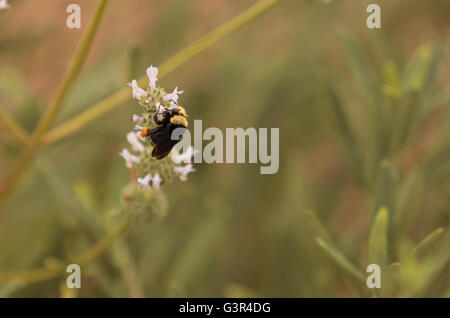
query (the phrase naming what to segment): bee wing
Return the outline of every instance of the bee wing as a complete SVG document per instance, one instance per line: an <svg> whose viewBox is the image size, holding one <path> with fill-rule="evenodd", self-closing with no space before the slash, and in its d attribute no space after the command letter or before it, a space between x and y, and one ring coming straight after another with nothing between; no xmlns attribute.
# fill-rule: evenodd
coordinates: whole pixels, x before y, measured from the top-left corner
<svg viewBox="0 0 450 318"><path fill-rule="evenodd" d="M169 154L172 149L180 140L172 140L171 138L173 130L177 127L170 124L166 126L160 126L153 129L150 133L151 138L155 145L152 151L152 156L159 160L163 158Z"/></svg>
<svg viewBox="0 0 450 318"><path fill-rule="evenodd" d="M165 130L166 130L164 126L157 126L157 127L152 129L150 132L150 136L152 141L156 144L158 144L165 140L165 135L167 134Z"/></svg>
<svg viewBox="0 0 450 318"><path fill-rule="evenodd" d="M159 160L164 158L165 157L169 154L173 147L178 141L171 141L171 143L164 143L156 144L152 151L152 157L154 157Z"/></svg>

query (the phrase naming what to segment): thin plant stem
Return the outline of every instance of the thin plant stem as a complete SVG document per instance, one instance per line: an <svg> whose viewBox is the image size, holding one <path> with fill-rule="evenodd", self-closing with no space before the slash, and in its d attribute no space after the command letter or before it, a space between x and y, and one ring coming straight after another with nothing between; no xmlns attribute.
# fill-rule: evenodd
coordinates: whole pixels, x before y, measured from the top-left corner
<svg viewBox="0 0 450 318"><path fill-rule="evenodd" d="M5 282L18 282L27 284L52 279L62 275L65 271L65 266L61 264L50 268L43 268L19 271L16 271L0 273L0 283ZM129 224L129 220L125 217L112 231L84 252L84 253L77 257L71 262L80 266L81 267L87 265L104 252L125 230Z"/></svg>
<svg viewBox="0 0 450 318"><path fill-rule="evenodd" d="M93 16L87 28L86 32L81 40L71 61L62 81L53 101L47 109L39 123L34 134L33 139L39 140L42 135L49 129L50 129L54 121L62 106L62 104L70 88L74 82L77 76L80 72L86 60L87 55L90 50L94 38L97 31L106 6L109 0L99 0L93 14Z"/></svg>
<svg viewBox="0 0 450 318"><path fill-rule="evenodd" d="M129 225L129 220L125 217L119 224L116 228L90 248L84 253L80 256L76 258L76 264L81 266L86 265L89 263L106 250L124 231Z"/></svg>
<svg viewBox="0 0 450 318"><path fill-rule="evenodd" d="M17 183L31 160L35 151L40 147L42 137L51 127L56 117L62 106L64 100L70 88L74 82L82 67L85 61L102 17L105 7L109 0L99 0L93 14L93 17L90 22L85 33L78 46L54 98L39 122L35 131L29 140L28 147L23 150L18 160L3 183L0 188L0 205L2 205Z"/></svg>
<svg viewBox="0 0 450 318"><path fill-rule="evenodd" d="M242 13L202 37L181 50L159 66L159 70L158 77L161 78L214 44L223 38L246 25L283 0L262 0L257 3ZM115 108L124 102L130 97L129 88L125 87L112 95L95 104L91 107L70 119L55 127L46 134L43 139L43 143L48 144L59 140L79 130L94 120ZM146 77L144 76L137 81L140 86L145 85Z"/></svg>
<svg viewBox="0 0 450 318"><path fill-rule="evenodd" d="M0 122L2 122L5 128L7 128L10 132L23 146L27 146L28 142L28 135L26 131L19 125L20 124L6 112L3 107L0 107Z"/></svg>
<svg viewBox="0 0 450 318"><path fill-rule="evenodd" d="M61 263L50 268L43 268L19 271L4 272L0 274L0 283L5 282L15 282L17 281L23 284L36 282L56 278L64 273L64 267ZM124 217L114 229L79 256L74 259L73 263L83 266L88 264L105 251L126 229L129 226L130 222L128 218ZM133 169L130 169L130 180L134 183L136 183L135 174Z"/></svg>

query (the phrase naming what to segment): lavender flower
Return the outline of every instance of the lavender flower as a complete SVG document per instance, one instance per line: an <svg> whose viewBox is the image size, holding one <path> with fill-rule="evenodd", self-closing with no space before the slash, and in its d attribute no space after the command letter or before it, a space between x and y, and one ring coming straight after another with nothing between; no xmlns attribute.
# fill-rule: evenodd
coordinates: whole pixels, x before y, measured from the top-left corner
<svg viewBox="0 0 450 318"><path fill-rule="evenodd" d="M126 162L126 167L131 169L134 163L139 163L140 161L140 159L136 156L132 155L125 147L120 154L119 152L119 154Z"/></svg>

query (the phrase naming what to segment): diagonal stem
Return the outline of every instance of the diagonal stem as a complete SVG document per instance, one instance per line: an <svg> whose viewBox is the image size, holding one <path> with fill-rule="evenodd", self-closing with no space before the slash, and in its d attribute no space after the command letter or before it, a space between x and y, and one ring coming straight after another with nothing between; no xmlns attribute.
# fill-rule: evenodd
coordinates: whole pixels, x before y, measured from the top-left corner
<svg viewBox="0 0 450 318"><path fill-rule="evenodd" d="M28 135L26 131L20 126L18 122L13 119L3 108L4 107L0 107L0 122L2 122L5 127L10 131L23 146L26 146L28 142Z"/></svg>
<svg viewBox="0 0 450 318"><path fill-rule="evenodd" d="M70 88L80 71L86 59L99 25L108 0L99 0L93 14L93 18L91 19L86 32L80 42L66 72L59 88L53 101L47 109L38 125L34 134L33 139L39 140L40 138L52 125L56 116L60 110L63 102Z"/></svg>
<svg viewBox="0 0 450 318"><path fill-rule="evenodd" d="M26 284L52 279L57 277L63 274L65 269L62 263L51 268L42 268L19 271L4 272L0 274L0 283L11 282L15 281ZM103 253L127 228L130 223L126 216L113 230L83 253L74 259L71 263L77 264L81 267L90 263L97 257Z"/></svg>
<svg viewBox="0 0 450 318"><path fill-rule="evenodd" d="M4 202L15 186L31 160L35 151L41 146L41 141L42 137L51 127L55 119L70 88L74 82L82 67L85 61L102 17L106 5L109 0L99 0L93 14L93 17L88 25L86 33L83 36L76 50L62 81L53 100L42 117L28 144L29 146L23 150L21 155L4 182L0 188L0 205Z"/></svg>
<svg viewBox="0 0 450 318"><path fill-rule="evenodd" d="M242 13L232 19L181 50L159 66L159 78L163 77L201 52L228 35L241 28L280 2L282 0L262 0L257 3ZM59 140L79 130L91 122L118 106L129 98L129 88L125 87L103 100L95 104L91 107L49 131L43 138L43 143L48 144ZM139 85L143 85L147 78L143 77L138 80Z"/></svg>

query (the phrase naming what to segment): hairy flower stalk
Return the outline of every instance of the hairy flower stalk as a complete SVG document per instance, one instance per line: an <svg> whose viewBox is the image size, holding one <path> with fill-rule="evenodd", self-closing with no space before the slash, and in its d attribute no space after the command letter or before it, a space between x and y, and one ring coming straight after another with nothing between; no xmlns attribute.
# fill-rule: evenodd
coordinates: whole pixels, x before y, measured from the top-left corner
<svg viewBox="0 0 450 318"><path fill-rule="evenodd" d="M191 146L183 153L173 157L169 155L160 160L153 158L151 154L155 145L149 136L143 138L140 133L145 129L154 129L157 125L154 120L154 113L180 106L179 97L184 92L176 87L170 94L157 85L158 68L151 66L146 71L149 81L148 87L144 88L139 87L136 80L132 80L128 85L132 90L133 99L137 100L142 110L142 114L134 114L131 119L135 125L133 130L125 136L131 149L123 149L120 154L123 158L128 169L132 169L136 177L136 182L125 187L123 193L124 209L132 215L141 216L146 220L153 219L149 216L164 216L166 207L164 194L160 191L160 187L177 178L186 182L188 173L195 171L190 162L195 152Z"/></svg>

